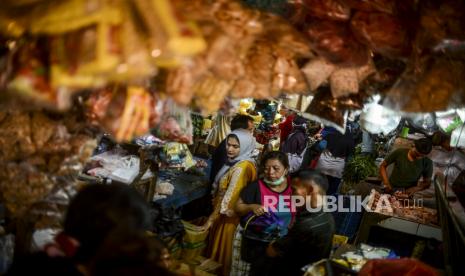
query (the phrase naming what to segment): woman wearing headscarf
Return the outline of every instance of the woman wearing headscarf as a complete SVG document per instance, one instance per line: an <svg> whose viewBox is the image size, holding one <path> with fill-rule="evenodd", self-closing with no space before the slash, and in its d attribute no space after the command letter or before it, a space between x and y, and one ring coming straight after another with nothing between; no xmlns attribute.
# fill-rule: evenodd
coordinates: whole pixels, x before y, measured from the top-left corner
<svg viewBox="0 0 465 276"><path fill-rule="evenodd" d="M210 216L205 226L211 232L207 252L213 260L223 264L223 275L229 275L232 256L233 237L240 218L234 211L234 207L243 188L249 183L255 181L257 174L254 160L252 158L252 153L255 148L255 140L250 131L242 129L237 129L227 136L226 145L228 160L218 173L215 178L213 186L213 203L214 211Z"/></svg>

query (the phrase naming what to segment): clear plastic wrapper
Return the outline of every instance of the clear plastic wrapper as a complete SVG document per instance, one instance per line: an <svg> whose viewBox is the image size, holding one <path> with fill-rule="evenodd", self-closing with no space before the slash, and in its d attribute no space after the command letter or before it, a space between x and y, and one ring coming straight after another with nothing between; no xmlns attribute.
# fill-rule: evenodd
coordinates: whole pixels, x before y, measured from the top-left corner
<svg viewBox="0 0 465 276"><path fill-rule="evenodd" d="M332 63L343 66L361 66L367 63L369 59L369 52L365 45L363 45L356 40L351 33L346 23L320 20L315 20L305 27L305 32L309 38L312 49Z"/></svg>
<svg viewBox="0 0 465 276"><path fill-rule="evenodd" d="M463 126L457 128L452 132L450 144L451 147L456 147L465 148L465 124L461 125Z"/></svg>
<svg viewBox="0 0 465 276"><path fill-rule="evenodd" d="M388 109L379 104L380 96L375 96L372 101L364 106L363 111L360 117L360 122L363 128L370 133L374 134L378 134L382 133L386 135L392 132L399 124L401 120L401 116L394 111Z"/></svg>
<svg viewBox="0 0 465 276"><path fill-rule="evenodd" d="M432 135L438 130L438 126L436 124L436 117L434 113L425 113L421 114L406 114L405 117L406 118L409 125L414 130L421 132L428 135Z"/></svg>
<svg viewBox="0 0 465 276"><path fill-rule="evenodd" d="M412 65L407 69L390 90L382 104L394 110L399 110L407 112L428 112L443 111L452 108L462 106L465 101L464 94L465 80L463 77L465 74L465 62L460 60L455 60L442 56L426 56L420 60L418 67Z"/></svg>
<svg viewBox="0 0 465 276"><path fill-rule="evenodd" d="M451 111L441 112L437 112L435 113L436 121L436 125L445 133L450 135L454 129L455 129L463 124L464 122L457 113L456 110L449 110Z"/></svg>
<svg viewBox="0 0 465 276"><path fill-rule="evenodd" d="M408 57L412 49L411 42L409 38L408 27L409 25L399 19L390 15L382 13L377 13L357 12L351 20L351 30L359 41L369 46L373 51L389 57L397 58L398 57Z"/></svg>
<svg viewBox="0 0 465 276"><path fill-rule="evenodd" d="M311 15L318 18L339 21L349 21L351 13L350 7L346 5L343 1L333 0L302 0L307 7Z"/></svg>
<svg viewBox="0 0 465 276"><path fill-rule="evenodd" d="M151 133L163 140L167 141L183 143L188 144L192 144L192 135L193 129L192 122L188 108L179 106L172 99L168 99L164 101L163 112L161 118L160 123L151 129Z"/></svg>

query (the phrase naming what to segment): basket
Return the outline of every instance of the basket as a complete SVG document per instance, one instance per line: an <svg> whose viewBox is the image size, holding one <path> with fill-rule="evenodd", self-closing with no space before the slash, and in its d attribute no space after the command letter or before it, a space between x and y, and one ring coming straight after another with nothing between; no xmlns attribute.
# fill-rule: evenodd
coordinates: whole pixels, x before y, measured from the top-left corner
<svg viewBox="0 0 465 276"><path fill-rule="evenodd" d="M182 222L184 226L185 232L183 239L183 247L182 258L188 263L193 261L199 256L201 256L207 244L208 233L209 233L208 229L202 229L198 226L206 219L204 218L191 222L183 221Z"/></svg>

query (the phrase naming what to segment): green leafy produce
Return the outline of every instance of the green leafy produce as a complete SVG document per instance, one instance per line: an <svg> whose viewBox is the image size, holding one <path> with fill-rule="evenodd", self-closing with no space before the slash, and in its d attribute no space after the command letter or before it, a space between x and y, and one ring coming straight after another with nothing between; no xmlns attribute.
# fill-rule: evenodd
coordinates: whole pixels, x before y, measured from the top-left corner
<svg viewBox="0 0 465 276"><path fill-rule="evenodd" d="M355 157L350 160L346 165L343 175L343 179L344 183L349 184L356 184L370 176L374 176L377 175L378 167L377 167L373 158L369 156L361 155L355 155Z"/></svg>

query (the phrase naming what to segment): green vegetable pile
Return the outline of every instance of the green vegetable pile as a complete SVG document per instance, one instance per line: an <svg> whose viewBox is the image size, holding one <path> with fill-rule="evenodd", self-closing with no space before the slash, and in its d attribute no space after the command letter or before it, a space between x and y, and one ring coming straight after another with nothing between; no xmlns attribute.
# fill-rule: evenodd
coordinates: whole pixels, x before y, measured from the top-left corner
<svg viewBox="0 0 465 276"><path fill-rule="evenodd" d="M357 184L364 180L368 177L377 175L378 169L373 158L374 157L358 154L347 163L343 174L343 178L344 184L353 185Z"/></svg>

